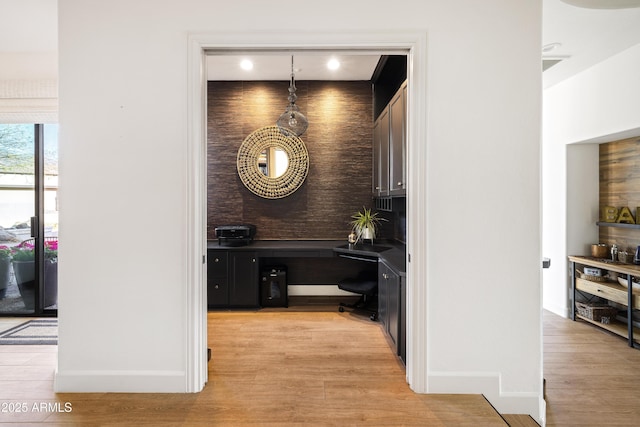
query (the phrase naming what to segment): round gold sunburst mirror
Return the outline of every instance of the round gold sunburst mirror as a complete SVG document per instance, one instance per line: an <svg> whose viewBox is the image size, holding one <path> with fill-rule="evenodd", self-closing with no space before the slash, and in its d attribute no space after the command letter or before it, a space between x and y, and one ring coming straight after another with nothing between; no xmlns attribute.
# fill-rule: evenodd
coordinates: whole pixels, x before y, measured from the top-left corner
<svg viewBox="0 0 640 427"><path fill-rule="evenodd" d="M294 133L274 126L268 126L256 130L246 137L239 149L237 157L237 171L242 182L253 193L261 197L271 199L278 199L288 196L297 190L304 182L308 173L309 165L308 153L303 141Z"/></svg>

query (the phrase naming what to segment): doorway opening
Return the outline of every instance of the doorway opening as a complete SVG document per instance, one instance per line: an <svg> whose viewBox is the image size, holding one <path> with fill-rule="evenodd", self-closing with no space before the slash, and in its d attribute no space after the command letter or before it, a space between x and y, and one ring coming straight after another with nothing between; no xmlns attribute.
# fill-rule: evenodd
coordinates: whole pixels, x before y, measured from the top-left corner
<svg viewBox="0 0 640 427"><path fill-rule="evenodd" d="M408 51L304 51L297 52L270 51L266 52L206 51L207 78L206 107L207 117L207 201L224 200L232 203L212 203L207 209L208 240L215 240L214 228L227 223L256 223L262 221L259 211L266 215L265 226L257 224L261 240L295 240L301 236L284 224L295 222L287 213L300 217L315 217L306 210L311 206L321 206L326 211L323 216L340 218L335 225L328 221L315 228L312 220L302 227L307 239L315 240L346 240L350 213L364 206L375 209L384 219L384 239L407 245L406 195L406 143L397 150L390 149L388 138L385 151L378 147L378 123L392 116L385 106L406 104ZM360 170L346 187L332 189L333 200L314 200L325 193L312 185L285 199L267 202L241 188L234 173L236 146L259 126L272 125L280 114L287 90L287 61L290 55L295 59L296 84L299 95L297 103L310 120L310 126L304 136L312 163L312 180L330 182L343 169ZM344 297L336 284L332 286L320 285L334 282L322 277L316 286L290 285L290 297L304 301L308 298ZM337 58L348 71L348 77L334 71L325 78L328 62ZM224 301L214 289L208 289L207 302L217 307ZM337 199L360 200L348 210ZM253 59L254 65L250 72L243 72L241 63ZM406 108L402 108L402 117L396 118L397 105L392 117L406 123ZM314 260L305 258L305 269L313 268ZM382 179L382 169L387 176L385 187L377 182ZM406 361L404 338L400 357ZM300 260L288 259L287 265L298 265ZM284 227L274 226L278 220L279 216ZM394 167L397 178L390 179ZM354 165L353 158L362 160ZM387 158L380 161L383 152ZM396 99L398 92L404 96ZM404 300L400 306L407 307Z"/></svg>

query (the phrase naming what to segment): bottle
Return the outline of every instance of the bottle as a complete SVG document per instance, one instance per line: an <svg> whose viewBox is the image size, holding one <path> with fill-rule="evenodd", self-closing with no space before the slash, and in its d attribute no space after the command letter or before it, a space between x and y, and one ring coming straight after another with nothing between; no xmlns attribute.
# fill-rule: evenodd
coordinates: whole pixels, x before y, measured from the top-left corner
<svg viewBox="0 0 640 427"><path fill-rule="evenodd" d="M639 264L640 266L640 246L638 246L635 253L634 260L633 259L634 264Z"/></svg>
<svg viewBox="0 0 640 427"><path fill-rule="evenodd" d="M618 248L616 244L615 244L613 244L611 248L611 260L615 262L616 260L617 262Z"/></svg>

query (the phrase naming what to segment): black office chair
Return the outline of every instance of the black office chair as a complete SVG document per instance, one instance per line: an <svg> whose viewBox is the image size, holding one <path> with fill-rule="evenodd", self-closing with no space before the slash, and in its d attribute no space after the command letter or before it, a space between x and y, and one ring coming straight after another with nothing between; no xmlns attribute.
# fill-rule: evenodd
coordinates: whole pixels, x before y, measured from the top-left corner
<svg viewBox="0 0 640 427"><path fill-rule="evenodd" d="M370 313L370 319L373 321L377 320L378 315L377 306L377 302L378 284L376 275L366 272L362 272L353 278L346 278L338 282L338 287L343 290L361 295L358 301L352 304L340 303L339 308L339 312L344 312L345 308L349 308L354 310L364 311Z"/></svg>

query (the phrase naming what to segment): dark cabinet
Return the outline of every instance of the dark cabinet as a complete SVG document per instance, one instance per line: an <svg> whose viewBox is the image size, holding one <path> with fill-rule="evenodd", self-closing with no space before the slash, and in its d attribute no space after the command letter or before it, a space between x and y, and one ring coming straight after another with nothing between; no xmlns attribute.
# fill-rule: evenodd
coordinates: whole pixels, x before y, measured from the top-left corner
<svg viewBox="0 0 640 427"><path fill-rule="evenodd" d="M374 123L373 137L373 193L374 197L395 196L401 196L406 194L406 144L407 136L406 121L407 113L406 100L407 87L405 82L399 89Z"/></svg>
<svg viewBox="0 0 640 427"><path fill-rule="evenodd" d="M399 326L398 349L398 354L405 365L406 363L406 286L405 277L400 277L400 322Z"/></svg>
<svg viewBox="0 0 640 427"><path fill-rule="evenodd" d="M229 305L234 306L255 307L259 306L259 277L257 257L256 252L233 252L229 254L229 271L230 275L229 298Z"/></svg>
<svg viewBox="0 0 640 427"><path fill-rule="evenodd" d="M259 307L259 278L257 254L254 252L209 250L208 255L208 262L207 283L208 295L207 299L209 307Z"/></svg>
<svg viewBox="0 0 640 427"><path fill-rule="evenodd" d="M373 158L373 187L372 189L374 196L386 196L389 192L389 146L390 137L389 130L389 111L387 107L380 115L374 125Z"/></svg>
<svg viewBox="0 0 640 427"><path fill-rule="evenodd" d="M390 126L389 153L389 195L404 195L406 192L405 188L406 176L406 81L391 101L389 105Z"/></svg>
<svg viewBox="0 0 640 427"><path fill-rule="evenodd" d="M207 280L207 301L209 306L228 306L229 302L228 289L228 253L221 251L208 251Z"/></svg>
<svg viewBox="0 0 640 427"><path fill-rule="evenodd" d="M379 318L384 330L390 338L399 354L400 318L402 312L401 308L400 289L400 278L397 273L387 266L383 261L378 264L378 318Z"/></svg>

